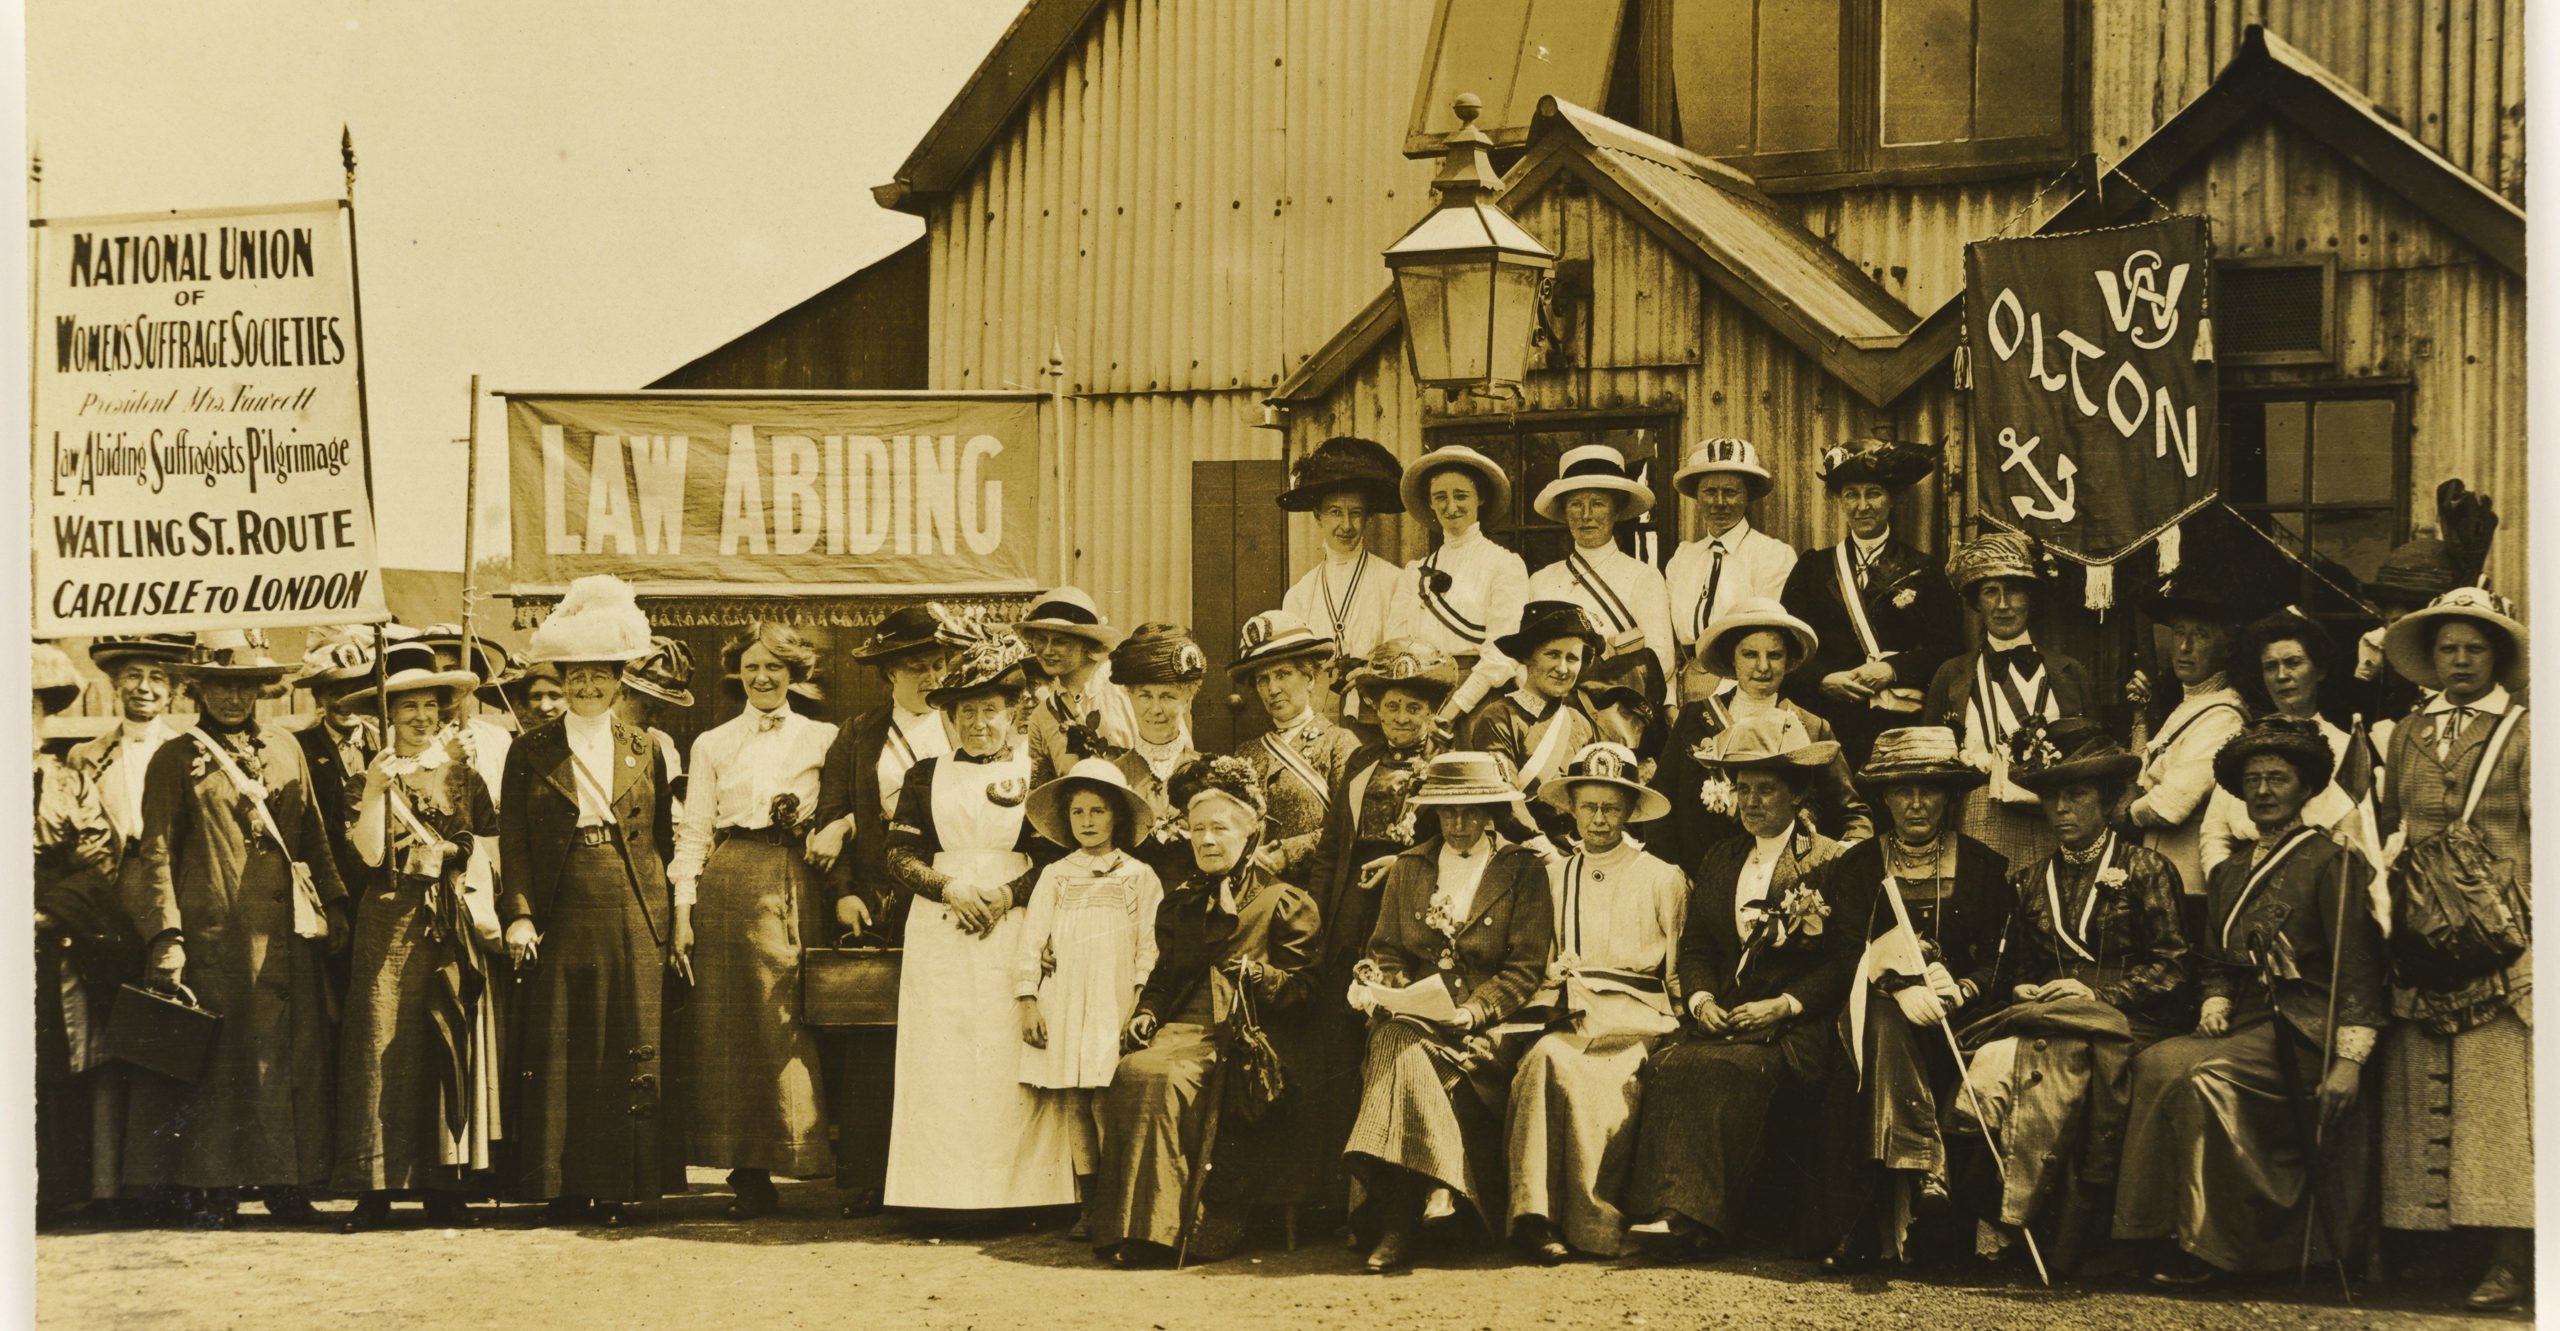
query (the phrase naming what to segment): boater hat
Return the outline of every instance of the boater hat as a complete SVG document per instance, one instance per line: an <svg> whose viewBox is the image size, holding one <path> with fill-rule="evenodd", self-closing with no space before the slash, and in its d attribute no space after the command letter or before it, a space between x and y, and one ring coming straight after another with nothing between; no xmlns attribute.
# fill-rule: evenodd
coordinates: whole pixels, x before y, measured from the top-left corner
<svg viewBox="0 0 2560 1331"><path fill-rule="evenodd" d="M1568 450L1560 457L1557 478L1543 487L1533 502L1533 510L1541 516L1561 523L1563 502L1572 492L1601 491L1616 495L1620 501L1616 519L1624 522L1650 510L1655 498L1650 488L1635 479L1623 454L1609 444L1588 444Z"/></svg>
<svg viewBox="0 0 2560 1331"><path fill-rule="evenodd" d="M190 659L194 650L194 635L189 633L148 633L144 634L104 636L94 639L88 649L91 660L101 672L110 675L127 662L139 660L174 666Z"/></svg>
<svg viewBox="0 0 2560 1331"><path fill-rule="evenodd" d="M1963 761L1955 732L1948 726L1914 726L1889 729L1879 734L1866 766L1853 775L1856 784L1876 789L1918 783L1946 786L1955 790L1968 789L1988 781L1988 775Z"/></svg>
<svg viewBox="0 0 2560 1331"><path fill-rule="evenodd" d="M2382 648L2392 668L2414 683L2431 690L2442 687L2432 658L2435 628L2447 620L2467 619L2506 637L2511 648L2505 655L2496 682L2511 690L2521 690L2530 678L2527 663L2528 634L2507 597L2476 587L2458 587L2439 596L2422 609L2410 612L2386 631Z"/></svg>
<svg viewBox="0 0 2560 1331"><path fill-rule="evenodd" d="M1646 822L1662 818L1672 810L1668 798L1635 780L1639 762L1631 749L1619 744L1603 741L1584 746L1560 775L1541 783L1539 798L1552 807L1570 814L1573 788L1582 785L1600 785L1625 791L1631 799L1629 822Z"/></svg>
<svg viewBox="0 0 2560 1331"><path fill-rule="evenodd" d="M1818 647L1819 637L1810 625L1786 611L1779 601L1764 596L1735 600L1722 614L1711 620L1698 640L1696 651L1701 664L1716 675L1730 677L1734 674L1733 650L1741 637L1756 631L1778 631L1791 638L1790 672L1805 665Z"/></svg>
<svg viewBox="0 0 2560 1331"><path fill-rule="evenodd" d="M1227 671L1238 682L1247 682L1263 668L1281 661L1304 659L1320 663L1336 654L1336 640L1315 633L1303 620L1283 609L1260 613L1247 620L1240 629L1236 655Z"/></svg>
<svg viewBox="0 0 2560 1331"><path fill-rule="evenodd" d="M1419 639L1401 638L1382 641L1372 651L1368 660L1351 672L1348 683L1373 707L1384 692L1391 688L1409 691L1437 706L1461 683L1463 676L1455 661L1441 648Z"/></svg>
<svg viewBox="0 0 2560 1331"><path fill-rule="evenodd" d="M30 688L38 705L48 715L61 712L78 700L84 684L69 656L48 642L34 642L32 646L30 662Z"/></svg>
<svg viewBox="0 0 2560 1331"><path fill-rule="evenodd" d="M678 639L653 634L649 652L624 664L620 673L623 686L631 691L678 708L689 708L695 705L690 683L695 671L695 662L690 647Z"/></svg>
<svg viewBox="0 0 2560 1331"><path fill-rule="evenodd" d="M1831 446L1823 452L1818 474L1828 489L1836 491L1849 484L1874 483L1898 492L1934 472L1939 462L1934 449L1918 444L1865 438Z"/></svg>
<svg viewBox="0 0 2560 1331"><path fill-rule="evenodd" d="M1438 754L1428 761L1421 783L1406 803L1416 807L1461 807L1491 805L1506 806L1525 813L1521 792L1505 778L1499 759L1487 752L1460 751Z"/></svg>
<svg viewBox="0 0 2560 1331"><path fill-rule="evenodd" d="M2021 751L2012 759L2010 777L2017 786L2042 796L2074 784L2110 785L2130 781L2139 771L2142 759L2129 751L2099 722L2086 717L2067 717L2052 722L2030 721L2012 741Z"/></svg>
<svg viewBox="0 0 2560 1331"><path fill-rule="evenodd" d="M1749 440L1734 438L1711 438L1699 442L1691 447L1674 476L1674 487L1682 493L1694 499L1700 481L1710 474L1731 474L1741 477L1749 500L1756 500L1768 493L1774 478L1759 459L1756 448Z"/></svg>
<svg viewBox="0 0 2560 1331"><path fill-rule="evenodd" d="M1014 627L1018 630L1030 630L1064 634L1086 640L1099 651L1108 652L1126 636L1124 632L1106 623L1093 598L1079 587L1063 585L1045 594Z"/></svg>
<svg viewBox="0 0 2560 1331"><path fill-rule="evenodd" d="M1106 759L1087 757L1079 760L1068 772L1035 788L1026 802L1026 816L1040 836L1069 849L1079 846L1065 817L1068 800L1077 789L1092 789L1102 794L1114 807L1113 845L1124 847L1133 844L1154 825L1154 813L1144 796L1130 788L1118 764Z"/></svg>
<svg viewBox="0 0 2560 1331"><path fill-rule="evenodd" d="M527 655L531 661L563 664L592 662L620 664L643 656L651 650L651 629L637 602L636 590L628 583L611 575L595 574L578 577L529 638Z"/></svg>
<svg viewBox="0 0 2560 1331"><path fill-rule="evenodd" d="M367 684L349 695L352 701L361 702L405 692L434 689L469 691L479 683L479 675L467 669L440 670L433 644L422 638L387 645L383 660L385 676L379 685Z"/></svg>
<svg viewBox="0 0 2560 1331"><path fill-rule="evenodd" d="M293 687L312 691L316 697L325 698L338 690L364 683L374 674L374 655L370 641L351 634L324 639L315 643L305 652L300 672L292 680Z"/></svg>
<svg viewBox="0 0 2560 1331"><path fill-rule="evenodd" d="M1406 507L1400 491L1401 471L1392 453L1374 441L1352 436L1336 436L1323 442L1293 465L1293 486L1277 495L1278 506L1287 511L1312 512L1318 508L1326 495L1343 490L1355 491L1366 501L1372 514L1402 513Z"/></svg>
<svg viewBox="0 0 2560 1331"><path fill-rule="evenodd" d="M1568 638L1579 639L1584 643L1586 664L1598 661L1603 644L1602 636L1583 607L1575 602L1541 600L1529 602L1523 609L1520 629L1493 640L1495 648L1516 661L1525 661L1541 647L1556 640Z"/></svg>
<svg viewBox="0 0 2560 1331"><path fill-rule="evenodd" d="M1499 463L1464 445L1451 445L1426 452L1405 467L1400 482L1400 492L1406 512L1429 513L1428 478L1435 472L1452 467L1463 471L1474 479L1480 492L1478 512L1480 525L1488 516L1509 510L1511 482Z"/></svg>
<svg viewBox="0 0 2560 1331"><path fill-rule="evenodd" d="M2277 754L2292 763L2304 778L2303 795L2306 801L2327 787L2333 778L2335 759L2328 742L2315 721L2268 715L2224 743L2212 760L2216 784L2236 797L2246 798L2240 784L2248 760L2261 754Z"/></svg>

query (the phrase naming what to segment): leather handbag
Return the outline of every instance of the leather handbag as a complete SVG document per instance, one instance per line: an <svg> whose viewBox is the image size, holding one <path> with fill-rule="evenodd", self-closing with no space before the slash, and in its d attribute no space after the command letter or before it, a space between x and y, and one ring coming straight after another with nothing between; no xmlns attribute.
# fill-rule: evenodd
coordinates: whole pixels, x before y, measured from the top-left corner
<svg viewBox="0 0 2560 1331"><path fill-rule="evenodd" d="M902 950L895 946L865 945L862 935L847 933L835 947L811 947L803 950L801 967L802 1021L812 1028L894 1027L897 1017Z"/></svg>
<svg viewBox="0 0 2560 1331"><path fill-rule="evenodd" d="M127 983L122 985L109 1017L104 1039L106 1056L182 1083L192 1084L199 1079L222 1017L198 1005L192 993L181 985L174 994Z"/></svg>

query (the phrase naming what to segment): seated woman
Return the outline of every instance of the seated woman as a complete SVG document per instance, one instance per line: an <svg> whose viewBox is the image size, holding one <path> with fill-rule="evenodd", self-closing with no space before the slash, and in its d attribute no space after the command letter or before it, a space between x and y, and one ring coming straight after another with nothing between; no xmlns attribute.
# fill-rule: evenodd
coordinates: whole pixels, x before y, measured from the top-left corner
<svg viewBox="0 0 2560 1331"><path fill-rule="evenodd" d="M1498 812L1520 815L1518 795L1491 754L1458 751L1434 758L1412 805L1436 811L1440 835L1397 856L1389 872L1364 968L1347 995L1352 1007L1370 1016L1360 1107L1342 1155L1352 1179L1354 1233L1374 1239L1365 1267L1372 1274L1402 1269L1426 1208L1441 1189L1467 1204L1489 1233L1498 1231L1503 1118L1508 1101L1509 1068L1489 1032L1528 1000L1545 972L1554 926L1545 870L1537 856L1490 834ZM1420 990L1443 990L1440 1019L1396 1009L1428 1001Z"/></svg>
<svg viewBox="0 0 2560 1331"><path fill-rule="evenodd" d="M2350 1233L2364 1215L2370 1158L2361 1072L2387 1019L2387 989L2369 865L2300 817L2307 799L2331 781L2331 750L2316 726L2270 717L2225 744L2213 762L2216 783L2244 799L2258 834L2250 854L2224 861L2210 882L2207 935L2198 948L2204 1001L2195 1033L2155 1045L2137 1057L2113 1229L2120 1239L2175 1239L2177 1249L2152 1279L2164 1285L2201 1285L2219 1273L2291 1270L2307 1251L2314 1260L2350 1255Z"/></svg>
<svg viewBox="0 0 2560 1331"><path fill-rule="evenodd" d="M1837 1275L1867 1270L1885 1255L1908 1262L1911 1224L1925 1200L1943 1201L1948 1196L1948 1161L1938 1111L1957 1087L1951 1020L1972 1009L1992 987L1999 946L2016 902L2004 858L1954 829L1950 805L1988 778L1963 760L1952 729L1930 725L1884 731L1858 778L1888 816L1888 832L1845 851L1828 872L1869 897L1865 918L1843 922L1847 937L1864 946L1844 1012L1848 1045L1859 1075L1834 1081L1828 1107L1835 1134L1828 1170L1830 1223L1840 1236L1821 1268Z"/></svg>
<svg viewBox="0 0 2560 1331"><path fill-rule="evenodd" d="M1835 742L1831 722L1779 693L1788 676L1810 660L1818 645L1813 629L1769 598L1742 598L1706 626L1697 640L1698 666L1720 680L1710 695L1683 706L1672 728L1655 782L1678 815L1665 825L1661 852L1678 864L1694 865L1710 846L1737 833L1731 787L1700 755L1740 720L1767 716L1789 726L1795 745ZM1837 756L1818 776L1810 805L1815 825L1849 844L1874 834L1870 810L1852 782L1846 756Z"/></svg>
<svg viewBox="0 0 2560 1331"><path fill-rule="evenodd" d="M1195 759L1174 775L1168 794L1185 816L1196 871L1165 895L1155 915L1155 963L1139 995L1102 1108L1102 1162L1090 1235L1098 1254L1120 1265L1136 1264L1177 1248L1189 1231L1189 1255L1211 1260L1230 1254L1241 1237L1250 1188L1231 1188L1229 1172L1207 1175L1211 1151L1224 1152L1264 1102L1240 1065L1260 1013L1302 1001L1315 955L1318 922L1315 904L1302 889L1277 879L1254 858L1266 812L1253 770L1233 756ZM1221 1114L1220 1095L1241 1112Z"/></svg>
<svg viewBox="0 0 2560 1331"><path fill-rule="evenodd" d="M1581 851L1548 864L1558 954L1540 998L1555 1008L1555 1021L1522 1058L1513 1077L1508 1128L1511 1237L1546 1265L1566 1260L1572 1251L1615 1256L1623 1240L1625 1220L1615 1203L1626 1182L1642 1065L1657 1038L1677 1028L1670 991L1689 884L1684 875L1626 832L1630 821L1654 822L1672 811L1667 799L1636 782L1637 758L1623 745L1590 745L1546 785L1541 798L1572 813Z"/></svg>
<svg viewBox="0 0 2560 1331"><path fill-rule="evenodd" d="M1837 896L1840 881L1821 871L1841 849L1798 817L1813 781L1839 755L1836 743L1803 743L1791 727L1771 716L1742 719L1720 736L1709 756L1733 787L1742 831L1712 846L1693 873L1676 968L1688 1022L1680 1037L1657 1046L1644 1070L1645 1085L1627 1213L1668 1229L1672 1251L1691 1256L1724 1247L1739 1235L1744 1194L1765 1150L1795 1146L1787 1124L1771 1125L1771 1105L1781 1089L1809 1087L1836 1068L1839 1053L1832 1032L1857 954L1848 930L1829 927L1830 920L1861 918L1865 902Z"/></svg>
<svg viewBox="0 0 2560 1331"><path fill-rule="evenodd" d="M1522 612L1521 629L1498 640L1495 646L1520 665L1515 686L1485 703L1468 717L1458 736L1463 748L1491 754L1501 761L1522 795L1535 800L1543 783L1598 737L1590 719L1573 704L1586 665L1596 659L1602 643L1597 628L1578 604L1560 601L1531 602ZM1532 810L1530 823L1499 829L1515 840L1544 837L1549 848L1562 847L1572 832L1571 816L1545 803Z"/></svg>
<svg viewBox="0 0 2560 1331"><path fill-rule="evenodd" d="M2060 1235L2052 1265L2067 1270L2105 1235L2103 1190L2112 1186L2121 1143L2127 1069L2134 1054L2192 1023L2193 1002L2176 872L2166 859L2113 830L2141 761L2090 718L2022 726L2007 766L2015 783L2037 795L2058 844L2056 852L2011 872L2018 903L2001 946L1992 992L2002 1008L1964 1030L1971 1086L1950 1107L1955 1129L1990 1141L1998 1198L1973 1209L1989 1213L1976 1241L1983 1255L1998 1256L2031 1223Z"/></svg>

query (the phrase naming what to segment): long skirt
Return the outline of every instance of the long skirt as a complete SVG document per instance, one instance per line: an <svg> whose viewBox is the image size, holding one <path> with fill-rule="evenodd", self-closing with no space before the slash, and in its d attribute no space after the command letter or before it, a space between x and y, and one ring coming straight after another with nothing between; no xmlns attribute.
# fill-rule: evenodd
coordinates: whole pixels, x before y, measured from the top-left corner
<svg viewBox="0 0 2560 1331"><path fill-rule="evenodd" d="M883 1202L888 1206L956 1210L1070 1205L1077 1201L1073 1168L1073 1123L1063 1098L1043 1096L1019 1080L1021 1043L1014 1002L1014 962L1023 913L1009 912L991 934L981 939L964 934L941 903L917 899L908 914L902 963L894 1106ZM952 851L936 856L945 873Z"/></svg>
<svg viewBox="0 0 2560 1331"><path fill-rule="evenodd" d="M1905 1260L1918 1187L1926 1179L1946 1187L1950 1168L1940 1111L1945 1099L1965 1094L1956 1083L1955 1059L1936 1026L1913 1027L1891 996L1870 991L1864 1029L1864 1066L1827 1079L1825 1111L1834 1144L1823 1165L1826 1183L1824 1228L1841 1235L1863 1220L1873 1220L1882 1241L1879 1251Z"/></svg>
<svg viewBox="0 0 2560 1331"><path fill-rule="evenodd" d="M2382 1056L2366 1072L2367 1095L2377 1083L2383 1098L2381 1224L2394 1229L2442 1231L2452 1226L2530 1228L2534 1223L2532 1031L2511 1012L2501 1010L2493 1020L2448 1037L2407 1021L2385 1031Z"/></svg>
<svg viewBox="0 0 2560 1331"><path fill-rule="evenodd" d="M536 963L519 987L521 1109L509 1122L518 1136L519 1193L526 1198L583 1197L616 1202L645 1201L685 1187L679 1135L665 1121L663 1037L665 974L662 956L613 845L571 846L565 853ZM667 910L662 894L650 908Z"/></svg>
<svg viewBox="0 0 2560 1331"><path fill-rule="evenodd" d="M2349 1113L2325 1132L2315 1159L2303 1137L2302 1125L2312 1110L2291 1100L2281 1059L2294 1058L2301 1095L2308 1096L2321 1079L2321 1051L2262 1008L2226 1037L2182 1036L2144 1050L2134 1061L2132 1100L2114 1211L2114 1235L2126 1239L2174 1237L2184 1250L2220 1269L2247 1273L2294 1269L2317 1202L2311 1258L2325 1262L2345 1241L2363 1210L2367 1158L2364 1107L2373 1094L2370 1076Z"/></svg>
<svg viewBox="0 0 2560 1331"><path fill-rule="evenodd" d="M435 920L427 902L430 880L402 877L364 893L351 950L349 992L341 1032L337 1137L339 1153L331 1186L341 1191L459 1188L468 1173L489 1168L489 1145L499 1077L494 1044L494 1013L485 991L463 1011L462 1043L447 1043L434 1011L449 1000L439 970L451 962L448 942L429 936ZM461 1099L448 1106L445 1077L456 1077ZM464 1108L459 1132L443 1116L454 1105Z"/></svg>
<svg viewBox="0 0 2560 1331"><path fill-rule="evenodd" d="M1523 1219L1538 1218L1554 1223L1570 1248L1605 1257L1619 1253L1628 1221L1617 1205L1634 1157L1636 1117L1641 1094L1640 1074L1657 1037L1625 1032L1590 1035L1557 1030L1541 1036L1520 1061L1512 1076L1508 1131L1509 1217L1514 1232Z"/></svg>
<svg viewBox="0 0 2560 1331"><path fill-rule="evenodd" d="M122 1176L127 1185L208 1188L324 1185L332 1167L335 1044L324 942L294 936L288 863L269 845L253 842L226 919L194 921L184 980L199 1001L224 1018L210 1040L200 1078L192 1086L136 1070L130 1078Z"/></svg>
<svg viewBox="0 0 2560 1331"><path fill-rule="evenodd" d="M1771 1106L1781 1090L1811 1084L1825 1072L1832 1043L1829 1024L1799 1018L1765 1042L1693 1038L1659 1045L1647 1063L1632 1178L1624 1206L1629 1215L1650 1220L1682 1216L1729 1240L1739 1236L1747 1190L1769 1145Z"/></svg>
<svg viewBox="0 0 2560 1331"><path fill-rule="evenodd" d="M1175 1247L1182 1227L1182 1203L1199 1155L1208 1101L1204 1092L1220 1055L1207 1026L1177 1022L1160 1027L1148 1045L1121 1058L1104 1098L1102 1164L1096 1186L1090 1238L1100 1251L1131 1240Z"/></svg>
<svg viewBox="0 0 2560 1331"><path fill-rule="evenodd" d="M1392 1165L1419 1175L1467 1202L1488 1233L1500 1234L1499 1201L1504 1198L1502 1133L1510 1070L1500 1062L1493 1042L1478 1034L1448 1034L1398 1018L1373 1022L1362 1072L1363 1095L1342 1156L1353 1181L1352 1202L1356 1214L1374 1188L1374 1165Z"/></svg>
<svg viewBox="0 0 2560 1331"><path fill-rule="evenodd" d="M799 898L815 889L814 875L796 851L787 846L732 837L715 845L698 880L699 896L692 909L694 988L673 1038L684 1073L686 1156L690 1164L726 1169L760 1169L795 1177L814 1177L826 1171L824 1125L816 1084L817 1048L813 1032L801 1022Z"/></svg>

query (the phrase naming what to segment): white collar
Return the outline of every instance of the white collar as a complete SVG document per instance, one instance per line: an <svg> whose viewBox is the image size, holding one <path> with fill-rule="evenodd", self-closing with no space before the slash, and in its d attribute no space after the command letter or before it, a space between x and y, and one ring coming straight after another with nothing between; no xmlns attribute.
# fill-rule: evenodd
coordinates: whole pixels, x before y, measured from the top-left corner
<svg viewBox="0 0 2560 1331"><path fill-rule="evenodd" d="M165 737L167 728L162 725L165 716L141 721L123 720L119 721L119 729L123 742L136 744L161 742Z"/></svg>
<svg viewBox="0 0 2560 1331"><path fill-rule="evenodd" d="M1321 720L1311 703L1306 706L1288 723L1274 723L1273 733L1285 739L1294 739L1317 728Z"/></svg>
<svg viewBox="0 0 2560 1331"><path fill-rule="evenodd" d="M753 733L758 730L761 719L767 715L779 715L783 720L774 728L779 729L787 728L797 713L786 703L769 711L755 707L752 703L743 706L740 712L733 717L731 723Z"/></svg>
<svg viewBox="0 0 2560 1331"><path fill-rule="evenodd" d="M1326 567L1338 570L1348 570L1362 563L1370 556L1364 545L1347 556L1337 555L1328 544L1324 549L1324 563Z"/></svg>
<svg viewBox="0 0 2560 1331"><path fill-rule="evenodd" d="M1489 857L1490 851L1496 840L1495 834L1489 829L1479 836L1469 851L1458 851L1445 838L1440 841L1438 854L1441 858L1470 862Z"/></svg>
<svg viewBox="0 0 2560 1331"><path fill-rule="evenodd" d="M1464 548L1487 539L1484 535L1481 520L1464 534L1457 536L1448 536L1444 534L1440 549L1444 553L1454 549Z"/></svg>
<svg viewBox="0 0 2560 1331"><path fill-rule="evenodd" d="M2007 651L2033 645L2031 632L2023 633L2012 639L2004 640L1991 636L1986 630L1984 652Z"/></svg>
<svg viewBox="0 0 2560 1331"><path fill-rule="evenodd" d="M1606 868L1613 867L1626 860L1643 853L1645 847L1631 834L1622 832L1620 840L1617 845L1607 852L1582 852L1583 859L1588 863Z"/></svg>
<svg viewBox="0 0 2560 1331"><path fill-rule="evenodd" d="M565 734L574 739L592 740L602 735L609 735L615 718L608 712L592 717L585 717L573 711L563 713L562 720Z"/></svg>
<svg viewBox="0 0 2560 1331"><path fill-rule="evenodd" d="M893 699L891 706L891 723L902 731L922 723L937 716L933 708L928 708L916 711L910 711L896 704Z"/></svg>
<svg viewBox="0 0 2560 1331"><path fill-rule="evenodd" d="M1598 563L1610 561L1612 557L1629 558L1616 545L1614 539L1606 539L1597 547L1572 546L1572 552L1587 562Z"/></svg>
<svg viewBox="0 0 2560 1331"><path fill-rule="evenodd" d="M1857 537L1853 533L1849 538L1853 552L1861 562L1871 562L1891 539L1891 533L1889 527L1871 542Z"/></svg>
<svg viewBox="0 0 2560 1331"><path fill-rule="evenodd" d="M1511 689L1511 698L1534 720L1545 720L1555 707L1561 705L1561 700L1548 700L1527 684L1518 684Z"/></svg>
<svg viewBox="0 0 2560 1331"><path fill-rule="evenodd" d="M1721 545L1728 551L1736 550L1753 534L1750 520L1746 517L1737 521L1721 534L1710 533L1702 534L1699 540L1709 546Z"/></svg>
<svg viewBox="0 0 2560 1331"><path fill-rule="evenodd" d="M2440 692L2436 693L2425 706L2424 715L2439 715L2450 712L2458 706L2467 706L2470 711L2493 716L2504 716L2512 700L2503 685L2493 685L2492 689L2468 705L2455 704Z"/></svg>
<svg viewBox="0 0 2560 1331"><path fill-rule="evenodd" d="M1755 846L1749 858L1771 863L1784 854L1793 836L1794 828L1790 826L1777 835L1765 837L1754 836Z"/></svg>
<svg viewBox="0 0 2560 1331"><path fill-rule="evenodd" d="M1064 859L1080 867L1095 872L1109 871L1119 868L1125 854L1116 847L1108 847L1097 853L1079 846L1069 851Z"/></svg>

